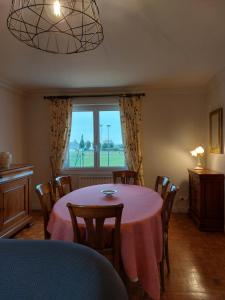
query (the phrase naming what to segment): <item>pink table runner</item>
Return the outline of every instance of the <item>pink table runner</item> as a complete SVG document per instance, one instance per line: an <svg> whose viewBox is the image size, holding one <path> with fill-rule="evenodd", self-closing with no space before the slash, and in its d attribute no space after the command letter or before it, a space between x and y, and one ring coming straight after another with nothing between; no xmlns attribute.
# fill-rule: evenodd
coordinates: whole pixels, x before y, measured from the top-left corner
<svg viewBox="0 0 225 300"><path fill-rule="evenodd" d="M74 191L61 198L55 205L51 214L48 226L48 230L51 234L51 239L58 240L73 241L73 233L70 215L66 204L69 202L80 205L112 205L122 203L124 204L121 226L121 252L123 263L127 276L133 281L139 280L147 293L154 299L160 299L160 284L158 268L158 263L160 262L162 253L162 229L160 212L162 205L162 200L159 194L148 188L134 185L110 184L99 185L91 186ZM114 189L118 191L111 197L107 197L100 191L104 189Z"/></svg>

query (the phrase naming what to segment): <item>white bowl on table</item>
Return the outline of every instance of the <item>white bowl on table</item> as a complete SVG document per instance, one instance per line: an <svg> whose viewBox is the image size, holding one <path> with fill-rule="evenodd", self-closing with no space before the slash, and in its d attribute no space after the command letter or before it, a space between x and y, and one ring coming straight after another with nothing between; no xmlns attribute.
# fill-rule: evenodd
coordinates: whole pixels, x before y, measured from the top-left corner
<svg viewBox="0 0 225 300"><path fill-rule="evenodd" d="M103 190L100 191L104 194L104 195L108 197L112 197L116 192L117 194L117 190L107 189Z"/></svg>

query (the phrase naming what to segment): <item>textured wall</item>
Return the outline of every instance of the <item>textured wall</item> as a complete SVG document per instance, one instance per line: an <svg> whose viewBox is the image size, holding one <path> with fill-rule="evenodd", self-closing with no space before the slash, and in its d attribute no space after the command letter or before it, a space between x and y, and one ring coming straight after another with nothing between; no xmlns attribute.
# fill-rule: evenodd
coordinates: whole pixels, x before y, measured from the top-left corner
<svg viewBox="0 0 225 300"><path fill-rule="evenodd" d="M153 187L157 175L165 175L169 176L172 182L180 186L180 191L176 199L174 207L174 211L185 212L188 208L188 174L187 169L192 168L195 164L195 160L190 156L190 151L199 145L205 145L206 140L205 97L201 92L185 91L187 92L179 92L175 90L169 91L161 91L150 93L145 99L143 105L143 151L144 163L145 185Z"/></svg>
<svg viewBox="0 0 225 300"><path fill-rule="evenodd" d="M11 89L0 86L0 151L7 151L12 153L12 158L14 163L20 163L27 162L25 156L26 141L25 138L25 128L24 115L25 117L24 108L24 101L22 96L16 93Z"/></svg>

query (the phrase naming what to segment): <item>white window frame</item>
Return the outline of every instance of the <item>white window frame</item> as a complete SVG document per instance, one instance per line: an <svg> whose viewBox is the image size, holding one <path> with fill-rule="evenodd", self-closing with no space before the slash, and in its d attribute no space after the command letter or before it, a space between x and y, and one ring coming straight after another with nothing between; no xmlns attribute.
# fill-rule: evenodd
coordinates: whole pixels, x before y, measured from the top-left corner
<svg viewBox="0 0 225 300"><path fill-rule="evenodd" d="M87 104L81 103L83 104L74 104L73 107L73 112L78 111L89 111L93 112L93 119L94 125L93 123L94 137L94 167L71 168L67 167L63 168L62 173L71 174L110 174L112 171L117 170L126 170L127 168L126 163L125 161L125 166L121 167L122 166L114 167L100 167L100 155L99 151L100 145L100 139L99 112L102 111L119 111L119 106L117 103L107 104L109 103L102 104L104 103L98 104Z"/></svg>

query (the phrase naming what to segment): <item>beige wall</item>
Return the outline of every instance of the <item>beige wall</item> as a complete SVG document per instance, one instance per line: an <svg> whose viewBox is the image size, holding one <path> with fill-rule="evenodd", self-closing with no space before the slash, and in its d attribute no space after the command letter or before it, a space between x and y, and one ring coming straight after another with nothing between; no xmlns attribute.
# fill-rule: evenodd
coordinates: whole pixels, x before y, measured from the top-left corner
<svg viewBox="0 0 225 300"><path fill-rule="evenodd" d="M199 90L178 92L177 90L156 90L151 93L147 92L143 102L143 149L144 161L145 181L147 186L153 187L155 179L158 174L168 175L174 183L178 184L181 188L180 194L176 201L175 210L183 212L187 210L188 184L187 168L194 166L195 160L190 156L189 151L200 144L205 144L205 120L204 105L205 97ZM30 95L26 100L27 127L26 128L26 143L28 151L28 160L35 165L34 185L50 179L49 158L49 123L48 102L43 99L43 95ZM39 207L38 200L34 192L32 196L34 209Z"/></svg>
<svg viewBox="0 0 225 300"><path fill-rule="evenodd" d="M210 81L207 99L207 115L206 117L208 122L207 123L207 132L209 132L209 112L218 108L223 108L223 136L224 146L225 144L225 121L224 123L225 117L225 71L223 71L214 78ZM208 153L208 161L207 167L210 169L220 172L225 173L225 148L223 154L212 154ZM208 146L209 144L209 134L208 136ZM224 206L224 216L225 214L225 204ZM225 229L225 221L224 223L224 231Z"/></svg>
<svg viewBox="0 0 225 300"><path fill-rule="evenodd" d="M157 175L165 175L169 176L172 182L180 186L180 191L175 201L174 210L181 212L186 212L188 208L188 174L187 169L195 166L195 160L190 156L190 151L200 144L204 146L206 141L205 120L205 96L200 90L179 92L175 90L159 91L154 91L149 96L144 99L143 108L143 149L144 165L145 183L147 186L154 187L155 179Z"/></svg>
<svg viewBox="0 0 225 300"><path fill-rule="evenodd" d="M222 107L223 108L223 112L225 115L225 71L216 76L210 83L209 88L207 100L207 130L209 133L209 112L218 108ZM225 173L225 155L223 154L210 154L209 152L208 157L208 168L217 171ZM225 142L225 122L223 122L223 139ZM208 134L208 138L209 140L209 136Z"/></svg>
<svg viewBox="0 0 225 300"><path fill-rule="evenodd" d="M26 131L25 129L26 138L27 160L34 165L33 187L39 183L47 182L50 178L49 153L49 118L48 101L43 100L43 96L39 95L30 95L25 98L26 108ZM31 196L32 202L32 207L35 209L39 208L39 202L33 188Z"/></svg>
<svg viewBox="0 0 225 300"><path fill-rule="evenodd" d="M0 151L7 151L13 154L12 155L13 163L26 163L25 154L25 137L24 132L25 127L24 116L25 116L24 111L24 104L23 97L13 90L7 87L0 86Z"/></svg>

